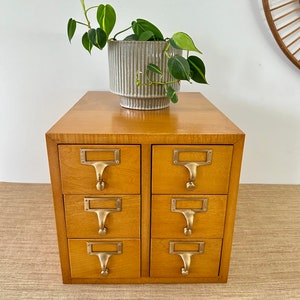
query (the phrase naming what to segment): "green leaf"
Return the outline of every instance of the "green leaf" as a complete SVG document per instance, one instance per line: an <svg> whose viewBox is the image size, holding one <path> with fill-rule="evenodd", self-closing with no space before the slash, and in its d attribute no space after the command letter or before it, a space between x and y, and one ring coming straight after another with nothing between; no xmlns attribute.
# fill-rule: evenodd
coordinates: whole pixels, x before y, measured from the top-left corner
<svg viewBox="0 0 300 300"><path fill-rule="evenodd" d="M97 45L96 38L96 30L92 28L92 30L91 28L88 32L88 36L89 40L93 45Z"/></svg>
<svg viewBox="0 0 300 300"><path fill-rule="evenodd" d="M182 50L183 49L179 47L172 38L168 40L170 41L169 42L173 48Z"/></svg>
<svg viewBox="0 0 300 300"><path fill-rule="evenodd" d="M138 40L138 36L134 35L136 34L132 34L124 38L124 41L137 41Z"/></svg>
<svg viewBox="0 0 300 300"><path fill-rule="evenodd" d="M136 80L136 86L141 86L141 82L137 77Z"/></svg>
<svg viewBox="0 0 300 300"><path fill-rule="evenodd" d="M174 55L176 56L170 58L168 61L168 69L170 74L176 79L181 80L185 80L189 81L190 79L190 66L187 60L181 56L177 55Z"/></svg>
<svg viewBox="0 0 300 300"><path fill-rule="evenodd" d="M164 39L162 34L161 32L155 25L148 21L143 19L137 19L137 20L132 22L132 28L135 34L136 34L139 38L142 33L147 31L151 31L153 34L154 35L153 40L162 40Z"/></svg>
<svg viewBox="0 0 300 300"><path fill-rule="evenodd" d="M104 30L107 36L107 38L115 26L116 20L116 14L114 8L110 5L109 4L105 5L102 4L98 6L97 13L97 20L100 26L100 28Z"/></svg>
<svg viewBox="0 0 300 300"><path fill-rule="evenodd" d="M163 75L162 72L158 66L154 64L148 64L147 66L147 70L160 75Z"/></svg>
<svg viewBox="0 0 300 300"><path fill-rule="evenodd" d="M153 32L149 31L145 31L144 33L143 31L139 37L139 41L148 41L154 38L154 36Z"/></svg>
<svg viewBox="0 0 300 300"><path fill-rule="evenodd" d="M67 32L69 41L71 42L72 39L76 30L76 21L74 19L70 18L67 25Z"/></svg>
<svg viewBox="0 0 300 300"><path fill-rule="evenodd" d="M97 28L96 31L97 41L100 49L103 49L105 47L108 37L106 33L103 29L99 28Z"/></svg>
<svg viewBox="0 0 300 300"><path fill-rule="evenodd" d="M173 103L177 103L178 101L178 97L175 90L170 86L168 86L167 91L167 96Z"/></svg>
<svg viewBox="0 0 300 300"><path fill-rule="evenodd" d="M100 49L103 49L106 44L107 40L107 36L104 30L100 28L94 29L93 28L88 31L88 37L91 43L95 46Z"/></svg>
<svg viewBox="0 0 300 300"><path fill-rule="evenodd" d="M178 32L174 34L171 39L171 45L176 48L183 49L181 50L193 51L197 52L202 53L195 45L191 37L185 33L181 32Z"/></svg>
<svg viewBox="0 0 300 300"><path fill-rule="evenodd" d="M188 62L190 66L191 72L191 79L199 83L207 83L205 76L205 66L203 62L199 57L195 56L189 56L188 58Z"/></svg>
<svg viewBox="0 0 300 300"><path fill-rule="evenodd" d="M88 32L85 32L83 36L82 37L82 44L85 49L90 53L91 53L91 48L92 50L93 45L90 41L88 36Z"/></svg>

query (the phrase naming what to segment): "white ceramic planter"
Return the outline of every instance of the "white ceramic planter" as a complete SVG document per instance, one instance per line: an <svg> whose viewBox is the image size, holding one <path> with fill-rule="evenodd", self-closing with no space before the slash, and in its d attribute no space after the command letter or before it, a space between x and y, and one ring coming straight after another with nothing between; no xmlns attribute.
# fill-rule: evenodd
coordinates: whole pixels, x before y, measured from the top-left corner
<svg viewBox="0 0 300 300"><path fill-rule="evenodd" d="M169 98L165 94L164 86L154 84L150 86L137 86L136 81L137 73L139 79L142 83L146 83L145 72L148 64L152 63L160 67L164 75L163 79L157 74L151 74L151 81L170 81L174 79L167 73L167 59L164 53L167 43L164 41L108 41L108 48L109 70L110 88L113 93L120 95L120 105L126 108L144 110L149 110L162 109L168 107L170 102ZM172 87L177 91L179 91L179 83L172 83ZM181 54L181 50L171 48L171 53Z"/></svg>

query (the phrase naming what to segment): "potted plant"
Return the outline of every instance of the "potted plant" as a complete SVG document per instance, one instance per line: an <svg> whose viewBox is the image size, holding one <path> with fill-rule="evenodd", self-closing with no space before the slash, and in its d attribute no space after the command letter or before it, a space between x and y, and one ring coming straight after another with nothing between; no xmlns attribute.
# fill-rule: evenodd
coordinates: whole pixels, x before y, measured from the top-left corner
<svg viewBox="0 0 300 300"><path fill-rule="evenodd" d="M120 106L136 109L159 109L169 106L170 99L175 104L178 100L177 91L179 91L179 84L181 80L185 80L189 82L207 83L205 76L205 66L202 60L198 56L190 55L190 52L201 54L201 52L195 45L191 37L187 34L183 32L177 32L170 38L165 38L161 32L155 25L148 21L140 18L133 21L129 27L116 33L113 37L110 36L114 28L116 21L116 13L114 8L108 4L101 4L96 6L86 7L84 0L80 0L82 7L85 20L81 22L70 17L67 27L67 32L70 43L76 31L77 24L87 27L82 36L82 45L90 54L93 48L97 48L101 50L108 44L108 52L110 75L110 87L113 93L121 95ZM97 27L92 27L89 15L91 10L96 10ZM128 31L132 30L131 34L127 35L123 40L117 40L118 36ZM149 99L155 100L154 102Z"/></svg>

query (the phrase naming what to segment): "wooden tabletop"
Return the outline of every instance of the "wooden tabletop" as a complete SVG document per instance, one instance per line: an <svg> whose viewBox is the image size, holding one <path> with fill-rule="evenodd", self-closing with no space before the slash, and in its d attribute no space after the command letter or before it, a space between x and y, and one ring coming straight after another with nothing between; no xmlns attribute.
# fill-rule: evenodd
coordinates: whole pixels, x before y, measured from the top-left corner
<svg viewBox="0 0 300 300"><path fill-rule="evenodd" d="M244 133L235 125L220 111L200 93L179 93L179 100L177 104L172 104L166 109L147 111L134 110L123 108L119 105L119 96L109 92L95 91L89 91L46 133L48 137L58 142L67 143L150 143L155 139L155 143L161 142L165 144L180 143L188 143L195 144L199 143L214 144L231 144L244 137Z"/></svg>

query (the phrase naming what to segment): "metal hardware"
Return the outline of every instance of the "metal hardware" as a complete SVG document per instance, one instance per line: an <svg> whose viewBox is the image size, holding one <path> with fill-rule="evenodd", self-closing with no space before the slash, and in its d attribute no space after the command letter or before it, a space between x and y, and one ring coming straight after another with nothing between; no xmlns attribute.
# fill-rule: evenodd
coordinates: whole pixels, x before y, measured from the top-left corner
<svg viewBox="0 0 300 300"><path fill-rule="evenodd" d="M100 263L101 269L101 273L100 271L101 276L105 277L109 275L109 270L107 266L109 260L112 255L117 255L122 254L122 242L87 242L87 253L90 255L96 255L98 258ZM95 245L115 245L116 247L116 251L93 251L93 246Z"/></svg>
<svg viewBox="0 0 300 300"><path fill-rule="evenodd" d="M171 241L169 245L169 253L171 254L175 254L180 256L182 260L184 265L181 269L181 273L184 277L185 276L189 275L189 272L191 264L191 259L193 255L202 254L204 253L204 247L205 243L203 242L179 242ZM183 244L187 245L191 244L198 245L198 250L194 251L185 251L175 250L175 245L177 245L178 244Z"/></svg>
<svg viewBox="0 0 300 300"><path fill-rule="evenodd" d="M106 235L108 229L105 226L106 219L108 215L112 212L120 212L122 209L122 199L120 198L84 198L84 210L87 212L91 212L96 213L97 217L98 217L99 229L98 233L101 235ZM115 201L115 208L91 208L89 204L93 201Z"/></svg>
<svg viewBox="0 0 300 300"><path fill-rule="evenodd" d="M106 167L119 164L120 162L120 149L80 149L80 156L81 164L87 165L91 165L95 168L96 174L96 178L97 182L96 185L96 189L101 191L104 190L105 186L105 182L103 180L103 173ZM87 152L113 152L114 154L114 160L104 161L99 161L87 160L86 155Z"/></svg>
<svg viewBox="0 0 300 300"><path fill-rule="evenodd" d="M207 212L208 200L207 198L173 198L171 201L171 211L174 212L181 213L185 217L187 225L183 230L184 234L188 236L192 234L192 230L194 221L194 217L196 213L200 213ZM200 208L177 208L177 201L201 201L202 203L202 207Z"/></svg>
<svg viewBox="0 0 300 300"><path fill-rule="evenodd" d="M173 152L173 163L176 165L182 165L188 169L190 176L189 180L186 183L186 189L189 190L194 190L196 186L195 183L197 175L197 167L211 164L212 160L212 150L207 149L174 149ZM206 153L206 159L203 161L180 161L179 158L180 153L184 153L182 152L201 152Z"/></svg>

